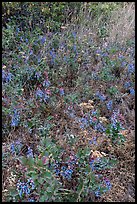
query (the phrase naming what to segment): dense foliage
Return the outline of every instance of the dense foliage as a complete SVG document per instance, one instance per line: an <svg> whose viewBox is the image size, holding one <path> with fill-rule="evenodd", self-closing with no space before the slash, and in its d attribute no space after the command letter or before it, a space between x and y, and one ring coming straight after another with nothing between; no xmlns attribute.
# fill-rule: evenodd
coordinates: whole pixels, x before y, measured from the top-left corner
<svg viewBox="0 0 137 204"><path fill-rule="evenodd" d="M118 168L120 161L115 150L118 149L122 150L126 142L130 142L127 132L134 128L134 118L130 115L132 119L129 118L129 112L133 113L134 109L135 85L135 46L134 37L124 40L124 45L120 42L106 41L109 34L107 29L113 12L119 8L123 9L123 4L114 2L112 3L58 2L2 2L2 21L3 25L2 32L2 124L3 155L2 153L3 173L3 200L19 202L89 202L102 201L104 195L109 193L113 186L111 182L111 176L114 170ZM95 37L88 30L84 30L89 34L82 34L81 25L83 25L87 13L91 15L91 21L97 22L98 29ZM128 166L126 170L128 173Z"/></svg>

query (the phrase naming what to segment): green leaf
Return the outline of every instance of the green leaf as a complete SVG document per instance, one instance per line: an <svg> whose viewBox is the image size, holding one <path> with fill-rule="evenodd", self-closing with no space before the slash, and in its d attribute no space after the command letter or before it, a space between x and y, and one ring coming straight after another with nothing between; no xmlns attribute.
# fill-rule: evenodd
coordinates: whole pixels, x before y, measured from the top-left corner
<svg viewBox="0 0 137 204"><path fill-rule="evenodd" d="M48 197L51 198L53 194L52 192L46 192Z"/></svg>
<svg viewBox="0 0 137 204"><path fill-rule="evenodd" d="M11 197L18 195L17 190L12 188L11 190L10 188L10 196L13 196Z"/></svg>
<svg viewBox="0 0 137 204"><path fill-rule="evenodd" d="M43 164L42 159L38 159L37 164L39 165L37 166L43 167Z"/></svg>
<svg viewBox="0 0 137 204"><path fill-rule="evenodd" d="M26 174L29 175L37 174L38 173L34 171L30 171Z"/></svg>
<svg viewBox="0 0 137 204"><path fill-rule="evenodd" d="M34 164L34 158L29 158L28 161L29 166L35 165Z"/></svg>
<svg viewBox="0 0 137 204"><path fill-rule="evenodd" d="M28 126L30 129L33 125L33 122L29 121L28 122Z"/></svg>
<svg viewBox="0 0 137 204"><path fill-rule="evenodd" d="M114 165L118 163L119 162L115 159L111 159L110 161L111 165Z"/></svg>
<svg viewBox="0 0 137 204"><path fill-rule="evenodd" d="M84 152L85 154L85 156L89 156L91 152L91 149L89 148L85 148Z"/></svg>
<svg viewBox="0 0 137 204"><path fill-rule="evenodd" d="M45 202L48 198L46 194L45 194L41 196L39 202Z"/></svg>
<svg viewBox="0 0 137 204"><path fill-rule="evenodd" d="M35 180L35 186L39 186L39 183L38 178L33 179ZM33 178L33 177L32 176L32 178Z"/></svg>
<svg viewBox="0 0 137 204"><path fill-rule="evenodd" d="M83 185L83 181L84 180L80 179L80 184L78 185L77 192L80 193L82 189Z"/></svg>
<svg viewBox="0 0 137 204"><path fill-rule="evenodd" d="M50 179L51 179L52 175L50 171L46 171L44 177Z"/></svg>
<svg viewBox="0 0 137 204"><path fill-rule="evenodd" d="M22 156L21 161L23 165L27 165L28 163L28 158L23 157Z"/></svg>
<svg viewBox="0 0 137 204"><path fill-rule="evenodd" d="M46 190L48 192L52 192L53 190L54 189L50 186L51 187L47 187Z"/></svg>
<svg viewBox="0 0 137 204"><path fill-rule="evenodd" d="M54 118L53 116L49 116L48 115L47 120L50 120Z"/></svg>
<svg viewBox="0 0 137 204"><path fill-rule="evenodd" d="M38 181L41 185L42 183L43 185L44 179L40 177L38 180Z"/></svg>

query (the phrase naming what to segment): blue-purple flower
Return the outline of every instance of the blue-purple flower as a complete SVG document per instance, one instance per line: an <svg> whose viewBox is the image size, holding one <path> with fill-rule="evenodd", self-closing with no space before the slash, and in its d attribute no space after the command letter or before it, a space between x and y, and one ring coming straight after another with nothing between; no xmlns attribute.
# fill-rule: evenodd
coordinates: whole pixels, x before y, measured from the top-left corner
<svg viewBox="0 0 137 204"><path fill-rule="evenodd" d="M44 95L43 101L44 99L44 102L48 102L49 100L49 96L46 92Z"/></svg>
<svg viewBox="0 0 137 204"><path fill-rule="evenodd" d="M73 48L74 52L77 52L77 48L75 44L74 44Z"/></svg>
<svg viewBox="0 0 137 204"><path fill-rule="evenodd" d="M112 110L113 105L113 101L111 99L106 105L108 110Z"/></svg>
<svg viewBox="0 0 137 204"><path fill-rule="evenodd" d="M2 78L3 82L6 82L7 83L11 81L13 77L13 74L9 72L10 73L8 73L3 70L2 71Z"/></svg>
<svg viewBox="0 0 137 204"><path fill-rule="evenodd" d="M41 44L44 44L46 41L46 37L45 36L41 38Z"/></svg>
<svg viewBox="0 0 137 204"><path fill-rule="evenodd" d="M54 64L55 63L56 55L53 47L51 51L50 49L50 53L49 51L51 58L51 64Z"/></svg>
<svg viewBox="0 0 137 204"><path fill-rule="evenodd" d="M105 190L105 192L111 189L112 185L108 179L106 178L104 178L104 182L107 188L107 190Z"/></svg>
<svg viewBox="0 0 137 204"><path fill-rule="evenodd" d="M12 153L13 155L15 152L15 145L13 144L12 143L10 149Z"/></svg>
<svg viewBox="0 0 137 204"><path fill-rule="evenodd" d="M27 44L29 42L27 38L25 40Z"/></svg>
<svg viewBox="0 0 137 204"><path fill-rule="evenodd" d="M57 176L59 175L60 171L59 169L55 169L55 172Z"/></svg>
<svg viewBox="0 0 137 204"><path fill-rule="evenodd" d="M128 73L131 74L135 72L135 68L134 63L133 65L132 63L128 65Z"/></svg>
<svg viewBox="0 0 137 204"><path fill-rule="evenodd" d="M61 88L59 90L60 95L63 96L64 94L64 90L65 89Z"/></svg>
<svg viewBox="0 0 137 204"><path fill-rule="evenodd" d="M101 55L102 53L103 52L99 49L96 50L96 55Z"/></svg>
<svg viewBox="0 0 137 204"><path fill-rule="evenodd" d="M43 98L44 94L42 90L39 88L36 92L36 98Z"/></svg>
<svg viewBox="0 0 137 204"><path fill-rule="evenodd" d="M30 50L29 55L32 55L33 54L33 50Z"/></svg>
<svg viewBox="0 0 137 204"><path fill-rule="evenodd" d="M92 170L93 172L95 168L94 167L94 159L92 159L89 163Z"/></svg>
<svg viewBox="0 0 137 204"><path fill-rule="evenodd" d="M90 116L89 120L89 124L92 125L93 124L93 120L91 116Z"/></svg>
<svg viewBox="0 0 137 204"><path fill-rule="evenodd" d="M3 69L2 72L2 78L4 82L6 78L6 73Z"/></svg>
<svg viewBox="0 0 137 204"><path fill-rule="evenodd" d="M101 123L97 123L96 125L95 123L94 129L100 132L105 132L106 130L106 129Z"/></svg>
<svg viewBox="0 0 137 204"><path fill-rule="evenodd" d="M130 88L130 93L131 95L135 95L135 90L132 88Z"/></svg>
<svg viewBox="0 0 137 204"><path fill-rule="evenodd" d="M124 67L127 65L127 62L123 61L122 60L121 66Z"/></svg>
<svg viewBox="0 0 137 204"><path fill-rule="evenodd" d="M49 80L47 78L45 81L44 79L43 86L49 87L51 84Z"/></svg>
<svg viewBox="0 0 137 204"><path fill-rule="evenodd" d="M12 117L11 123L12 124L10 125L15 127L16 125L17 127L20 121L20 116L19 111L18 111L15 109L14 108L14 113Z"/></svg>
<svg viewBox="0 0 137 204"><path fill-rule="evenodd" d="M61 169L61 170L65 171L67 168L66 166L62 166Z"/></svg>
<svg viewBox="0 0 137 204"><path fill-rule="evenodd" d="M129 82L125 82L124 86L127 90L131 85L131 82L127 81Z"/></svg>
<svg viewBox="0 0 137 204"><path fill-rule="evenodd" d="M16 31L17 35L20 31L20 30L17 26Z"/></svg>
<svg viewBox="0 0 137 204"><path fill-rule="evenodd" d="M72 34L75 40L76 36L76 32L73 31Z"/></svg>
<svg viewBox="0 0 137 204"><path fill-rule="evenodd" d="M61 175L65 178L69 180L71 179L73 171L72 169L66 169L66 170L61 172Z"/></svg>
<svg viewBox="0 0 137 204"><path fill-rule="evenodd" d="M63 59L64 61L65 62L66 62L67 64L68 60L66 56L65 55Z"/></svg>
<svg viewBox="0 0 137 204"><path fill-rule="evenodd" d="M41 72L36 72L35 75L35 77L39 80L41 76Z"/></svg>
<svg viewBox="0 0 137 204"><path fill-rule="evenodd" d="M35 186L33 181L30 177L30 180L29 178L27 182L21 182L19 179L17 185L17 190L20 197L21 199L23 195L27 195L26 196L30 195L32 189L33 191L35 188Z"/></svg>
<svg viewBox="0 0 137 204"><path fill-rule="evenodd" d="M29 147L28 146L27 157L32 157L33 159L33 150Z"/></svg>
<svg viewBox="0 0 137 204"><path fill-rule="evenodd" d="M96 91L96 95L101 101L105 101L106 100L106 96L105 96L101 94L100 94L99 90L97 93Z"/></svg>
<svg viewBox="0 0 137 204"><path fill-rule="evenodd" d="M96 197L101 197L101 195L100 188L97 188L99 189L94 192Z"/></svg>
<svg viewBox="0 0 137 204"><path fill-rule="evenodd" d="M35 202L35 199L32 197L28 199L28 202Z"/></svg>
<svg viewBox="0 0 137 204"><path fill-rule="evenodd" d="M82 128L83 129L88 127L89 126L89 122L88 122L87 118L80 118L79 122L81 123L80 128Z"/></svg>
<svg viewBox="0 0 137 204"><path fill-rule="evenodd" d="M95 137L93 137L93 139L89 141L89 144L93 144L97 145L97 138Z"/></svg>

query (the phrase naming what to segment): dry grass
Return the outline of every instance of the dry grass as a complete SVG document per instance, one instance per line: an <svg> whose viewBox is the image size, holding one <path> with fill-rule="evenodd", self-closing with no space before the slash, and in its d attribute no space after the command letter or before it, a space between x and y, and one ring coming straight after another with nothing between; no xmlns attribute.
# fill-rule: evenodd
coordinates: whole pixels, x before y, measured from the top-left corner
<svg viewBox="0 0 137 204"><path fill-rule="evenodd" d="M121 8L117 10L112 12L112 14L109 25L108 30L109 28L109 34L108 41L113 42L119 42L123 44L127 40L133 38L135 34L135 3L133 2L131 3L125 3L122 9Z"/></svg>
<svg viewBox="0 0 137 204"><path fill-rule="evenodd" d="M99 33L100 25L102 25L106 27L107 35L107 37L105 37L101 38L101 42L106 41L112 43L116 43L118 42L122 44L126 42L126 40L133 38L135 35L135 3L133 2L122 2L124 3L114 8L110 16L107 17L107 20L103 20L106 19L106 14L102 12L101 15L100 14L98 18L93 18L92 11L91 13L90 8L85 2L85 6L80 12L80 14L77 19L77 17L72 18L71 24L66 27L65 31L76 31L78 36L79 36L79 41L80 45L83 41L94 39L92 40L98 44L99 42L100 44ZM100 3L100 6L104 6L106 4ZM105 24L103 23L101 22L105 22Z"/></svg>
<svg viewBox="0 0 137 204"><path fill-rule="evenodd" d="M104 201L107 202L135 202L135 147L134 140L135 136L134 131L129 131L128 135L127 136L127 140L125 144L122 148L118 148L120 147L114 149L114 154L118 157L120 162L119 163L117 169L112 169L112 171L110 171L110 176L112 184L112 188L110 192L106 193L103 197Z"/></svg>

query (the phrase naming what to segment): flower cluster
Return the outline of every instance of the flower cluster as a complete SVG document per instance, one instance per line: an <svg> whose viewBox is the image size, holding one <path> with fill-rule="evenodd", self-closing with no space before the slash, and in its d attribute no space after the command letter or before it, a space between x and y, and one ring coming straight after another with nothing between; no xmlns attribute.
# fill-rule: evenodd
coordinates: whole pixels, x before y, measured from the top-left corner
<svg viewBox="0 0 137 204"><path fill-rule="evenodd" d="M35 200L32 196L31 198L28 198L28 202L35 202Z"/></svg>
<svg viewBox="0 0 137 204"><path fill-rule="evenodd" d="M94 170L94 160L93 157L89 163L92 170L93 172Z"/></svg>
<svg viewBox="0 0 137 204"><path fill-rule="evenodd" d="M106 105L108 110L112 110L113 105L113 101L111 99Z"/></svg>
<svg viewBox="0 0 137 204"><path fill-rule="evenodd" d="M45 81L44 79L43 86L45 87L49 87L51 84L49 80L47 78Z"/></svg>
<svg viewBox="0 0 137 204"><path fill-rule="evenodd" d="M27 156L28 158L31 157L33 158L33 150L29 147L28 146Z"/></svg>
<svg viewBox="0 0 137 204"><path fill-rule="evenodd" d="M97 138L95 137L93 137L93 139L89 141L90 146L92 144L97 145Z"/></svg>
<svg viewBox="0 0 137 204"><path fill-rule="evenodd" d="M102 102L106 100L106 96L102 95L99 91L95 93L97 94L96 95Z"/></svg>
<svg viewBox="0 0 137 204"><path fill-rule="evenodd" d="M134 96L135 94L135 90L132 88L130 88L130 94Z"/></svg>
<svg viewBox="0 0 137 204"><path fill-rule="evenodd" d="M119 110L115 111L113 111L113 113L111 117L111 123L112 129L113 127L116 131L117 130L118 124L119 124L121 128L123 128L121 123L120 119L119 115L120 116Z"/></svg>
<svg viewBox="0 0 137 204"><path fill-rule="evenodd" d="M64 90L65 89L61 88L59 90L60 95L63 96L64 94Z"/></svg>
<svg viewBox="0 0 137 204"><path fill-rule="evenodd" d="M92 71L92 78L95 80L99 80L99 78L98 74L94 71Z"/></svg>
<svg viewBox="0 0 137 204"><path fill-rule="evenodd" d="M53 163L54 171L56 174L57 177L60 173L60 163L57 161L55 161L54 165Z"/></svg>
<svg viewBox="0 0 137 204"><path fill-rule="evenodd" d="M101 49L97 49L96 51L96 55L101 55L102 53Z"/></svg>
<svg viewBox="0 0 137 204"><path fill-rule="evenodd" d="M31 191L35 189L35 186L33 181L31 178L26 181L28 182L21 182L19 179L17 185L17 190L20 197L21 199L25 194L26 196L30 195Z"/></svg>
<svg viewBox="0 0 137 204"><path fill-rule="evenodd" d="M106 169L108 164L109 164L109 160L105 160L101 157L96 157L98 158L92 158L90 162L89 163L92 170L92 171L97 170L98 171L104 169Z"/></svg>
<svg viewBox="0 0 137 204"><path fill-rule="evenodd" d="M46 42L46 37L44 36L42 37L41 37L40 41L42 45Z"/></svg>
<svg viewBox="0 0 137 204"><path fill-rule="evenodd" d="M48 76L48 73L45 71L44 73L45 79L43 83L43 87L47 87L47 88L51 85L51 81L50 83Z"/></svg>
<svg viewBox="0 0 137 204"><path fill-rule="evenodd" d="M78 158L74 155L70 155L70 159L66 162L71 169L74 169L74 167L77 163L78 165Z"/></svg>
<svg viewBox="0 0 137 204"><path fill-rule="evenodd" d="M17 141L13 143L12 143L10 147L11 153L14 154L19 154L21 151L22 146L23 148L23 143L21 141ZM33 151L28 145L28 150L26 154L28 158L29 157L33 157Z"/></svg>
<svg viewBox="0 0 137 204"><path fill-rule="evenodd" d="M41 72L36 72L35 75L36 79L39 80L41 76Z"/></svg>
<svg viewBox="0 0 137 204"><path fill-rule="evenodd" d="M135 72L135 67L132 63L128 65L128 73L131 74Z"/></svg>
<svg viewBox="0 0 137 204"><path fill-rule="evenodd" d="M89 123L87 118L81 117L83 118L79 118L79 122L81 123L80 128L83 129L89 127Z"/></svg>
<svg viewBox="0 0 137 204"><path fill-rule="evenodd" d="M96 125L95 123L94 129L102 133L106 131L106 129L103 125L103 123L102 125L99 121Z"/></svg>
<svg viewBox="0 0 137 204"><path fill-rule="evenodd" d="M101 189L100 185L98 188L94 193L97 198L100 197L101 197L100 187Z"/></svg>
<svg viewBox="0 0 137 204"><path fill-rule="evenodd" d="M99 120L97 118L97 111L90 111L84 114L83 117L77 117L75 113L75 109L74 111L73 106L69 106L67 110L68 111L65 111L69 117L74 118L75 122L81 124L78 126L82 129L85 129L91 126L96 130L100 132L105 132L106 130L106 129L102 123L103 122L99 122Z"/></svg>
<svg viewBox="0 0 137 204"><path fill-rule="evenodd" d="M84 129L89 127L90 126L91 126L96 130L100 132L105 132L106 129L102 123L103 122L99 122L98 118L97 120L97 114L96 116L97 112L95 111L91 111L93 112L86 115L87 116L78 119L78 122L80 122L80 128Z"/></svg>
<svg viewBox="0 0 137 204"><path fill-rule="evenodd" d="M131 82L127 81L129 82L125 82L124 87L125 89L129 89L127 88L131 87Z"/></svg>
<svg viewBox="0 0 137 204"><path fill-rule="evenodd" d="M19 125L20 119L20 112L16 109L14 109L14 114L12 115L11 126L15 127Z"/></svg>
<svg viewBox="0 0 137 204"><path fill-rule="evenodd" d="M70 180L72 179L72 175L74 171L75 165L78 164L78 160L76 156L74 155L70 155L69 159L65 162L61 163L60 163L57 161L55 162L53 166L54 166L54 172L55 172L57 176L61 176L65 179Z"/></svg>
<svg viewBox="0 0 137 204"><path fill-rule="evenodd" d="M76 119L76 113L73 106L69 105L64 111L68 116L68 117Z"/></svg>
<svg viewBox="0 0 137 204"><path fill-rule="evenodd" d="M112 186L112 185L108 179L106 178L104 178L103 182L105 185L105 189L102 190L103 194L104 193L110 190ZM101 197L102 193L101 192L101 186L103 185L98 186L98 187L95 192L94 192L96 197L98 198Z"/></svg>
<svg viewBox="0 0 137 204"><path fill-rule="evenodd" d="M49 51L51 58L51 64L54 65L55 63L56 56L54 48L53 47L51 51L50 49L50 53Z"/></svg>
<svg viewBox="0 0 137 204"><path fill-rule="evenodd" d="M69 180L71 180L73 171L72 169L69 169L64 166L61 168L60 175Z"/></svg>
<svg viewBox="0 0 137 204"><path fill-rule="evenodd" d="M40 100L40 102L45 101L43 102L48 102L50 97L49 95L52 93L48 90L44 90L44 91L39 88L37 88L36 94L36 98Z"/></svg>
<svg viewBox="0 0 137 204"><path fill-rule="evenodd" d="M103 191L105 192L111 189L112 185L108 179L109 178L104 178L104 182L107 188L107 189Z"/></svg>
<svg viewBox="0 0 137 204"><path fill-rule="evenodd" d="M3 70L2 71L2 81L7 83L11 81L13 77L13 74L9 72L10 73L8 73Z"/></svg>

